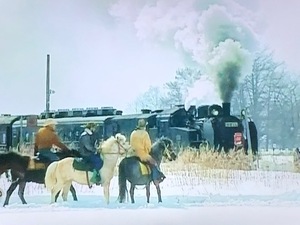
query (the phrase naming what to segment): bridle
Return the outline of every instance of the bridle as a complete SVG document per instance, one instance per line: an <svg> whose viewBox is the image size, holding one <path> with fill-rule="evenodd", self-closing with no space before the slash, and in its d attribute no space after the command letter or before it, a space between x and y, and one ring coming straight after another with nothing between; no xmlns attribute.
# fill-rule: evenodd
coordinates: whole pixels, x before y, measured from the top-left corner
<svg viewBox="0 0 300 225"><path fill-rule="evenodd" d="M122 155L123 154L127 154L128 150L128 149L123 146L125 145L123 145L118 141L120 140L116 140L116 141L118 145L118 153L116 153ZM122 148L125 152L126 153L121 153Z"/></svg>
<svg viewBox="0 0 300 225"><path fill-rule="evenodd" d="M163 155L164 155L169 159L167 160L172 160L170 149L169 150L170 145L169 144L165 144L164 142L164 146Z"/></svg>
<svg viewBox="0 0 300 225"><path fill-rule="evenodd" d="M106 154L113 154L122 155L127 153L128 151L128 149L123 146L119 141L117 138L116 142L118 146L118 152L102 152L102 148L100 148L99 153ZM126 153L122 153L122 148L125 152Z"/></svg>

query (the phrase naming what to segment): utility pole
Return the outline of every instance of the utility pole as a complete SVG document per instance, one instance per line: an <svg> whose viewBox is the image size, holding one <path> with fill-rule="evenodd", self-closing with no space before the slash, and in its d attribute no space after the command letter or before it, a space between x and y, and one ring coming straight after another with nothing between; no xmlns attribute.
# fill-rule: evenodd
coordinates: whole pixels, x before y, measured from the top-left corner
<svg viewBox="0 0 300 225"><path fill-rule="evenodd" d="M47 63L46 80L46 106L45 117L48 118L49 118L50 106L50 93L51 95L50 90L50 56L51 55L47 54Z"/></svg>

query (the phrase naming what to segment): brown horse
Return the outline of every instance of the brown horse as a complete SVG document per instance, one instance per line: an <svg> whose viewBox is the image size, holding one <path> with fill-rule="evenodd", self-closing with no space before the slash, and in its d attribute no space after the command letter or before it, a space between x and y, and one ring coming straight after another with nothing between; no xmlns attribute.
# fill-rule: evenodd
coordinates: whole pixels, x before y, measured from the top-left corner
<svg viewBox="0 0 300 225"><path fill-rule="evenodd" d="M18 194L23 204L27 204L27 203L24 197L24 191L26 186L26 182L33 182L41 184L44 184L44 179L47 167L50 163L43 163L36 159L30 156L20 154L20 153L12 151L7 152L0 154L0 174L9 170L11 171L12 182L9 188L8 188L4 204L2 205L4 206L8 205L10 197L18 185L19 187ZM66 152L57 152L58 157L62 159L68 157L80 157L79 151L74 150ZM70 188L74 201L77 201L76 191L72 185ZM57 200L59 193L58 193L55 200Z"/></svg>

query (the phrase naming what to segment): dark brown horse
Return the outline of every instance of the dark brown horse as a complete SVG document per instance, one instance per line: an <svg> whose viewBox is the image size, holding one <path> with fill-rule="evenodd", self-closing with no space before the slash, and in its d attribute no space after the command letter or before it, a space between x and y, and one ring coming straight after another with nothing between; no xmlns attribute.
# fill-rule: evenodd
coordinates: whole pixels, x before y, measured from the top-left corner
<svg viewBox="0 0 300 225"><path fill-rule="evenodd" d="M10 197L18 185L19 187L18 194L23 204L27 204L27 203L24 197L24 192L27 182L33 182L41 184L44 184L44 179L47 167L51 163L43 163L38 160L31 158L33 157L22 155L17 152L10 151L8 152L0 154L0 175L10 169L11 174L12 182L9 188L8 188L5 201L3 205L4 206L8 205ZM80 153L76 150L72 150L67 152L58 152L56 153L59 157L61 159L68 157L80 157ZM78 201L77 200L76 192L73 186L71 186L70 190L72 194L74 201ZM57 200L59 193L58 193L55 200ZM34 167L38 167L39 164L40 168L32 168Z"/></svg>
<svg viewBox="0 0 300 225"><path fill-rule="evenodd" d="M127 157L122 160L119 165L119 173L118 177L119 181L119 202L122 203L124 202L126 197L127 189L126 183L129 181L131 185L130 190L131 203L135 203L134 196L135 185L146 185L146 191L147 203L149 203L150 193L150 185L152 178L150 168L144 167L136 156L130 156L132 157ZM152 146L150 154L156 161L160 166L160 164L164 155L169 161L176 160L177 156L172 148L172 141L168 138L163 137L156 141ZM160 186L156 183L156 187L158 198L158 202L162 202Z"/></svg>

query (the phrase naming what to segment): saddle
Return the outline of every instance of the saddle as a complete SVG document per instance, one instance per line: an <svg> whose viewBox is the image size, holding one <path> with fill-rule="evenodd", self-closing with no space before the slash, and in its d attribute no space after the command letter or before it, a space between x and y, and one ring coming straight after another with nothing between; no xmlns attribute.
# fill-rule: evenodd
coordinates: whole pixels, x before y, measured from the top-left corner
<svg viewBox="0 0 300 225"><path fill-rule="evenodd" d="M40 170L44 169L45 170L48 166L50 163L51 162L38 158L40 157L35 156L34 157L30 157L30 159L28 165L27 170Z"/></svg>
<svg viewBox="0 0 300 225"><path fill-rule="evenodd" d="M93 166L87 163L81 158L74 158L73 164L73 168L76 170L83 171L88 171L93 172Z"/></svg>
<svg viewBox="0 0 300 225"><path fill-rule="evenodd" d="M151 173L151 169L149 165L144 163L140 161L139 160L140 168L142 175L150 175Z"/></svg>
<svg viewBox="0 0 300 225"><path fill-rule="evenodd" d="M92 186L88 172L93 172L94 170L93 166L83 160L83 158L75 158L73 162L73 165L72 165L75 170L83 171L86 172L86 176L87 182L89 188L92 188ZM96 183L93 181L96 185L100 185L100 182L96 182Z"/></svg>
<svg viewBox="0 0 300 225"><path fill-rule="evenodd" d="M139 164L140 170L143 176L144 175L151 175L151 168L147 163L143 162L138 158L140 157L134 156L130 156L131 158L137 160Z"/></svg>

